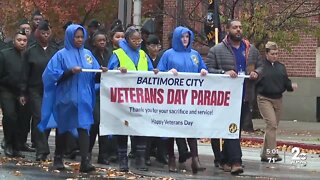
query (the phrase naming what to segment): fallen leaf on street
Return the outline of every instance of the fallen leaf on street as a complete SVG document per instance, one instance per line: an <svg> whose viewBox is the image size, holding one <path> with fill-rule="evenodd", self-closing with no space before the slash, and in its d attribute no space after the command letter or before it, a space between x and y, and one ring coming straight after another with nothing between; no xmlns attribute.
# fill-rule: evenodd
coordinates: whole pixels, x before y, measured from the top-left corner
<svg viewBox="0 0 320 180"><path fill-rule="evenodd" d="M22 173L19 171L14 171L12 174L15 176L22 176Z"/></svg>

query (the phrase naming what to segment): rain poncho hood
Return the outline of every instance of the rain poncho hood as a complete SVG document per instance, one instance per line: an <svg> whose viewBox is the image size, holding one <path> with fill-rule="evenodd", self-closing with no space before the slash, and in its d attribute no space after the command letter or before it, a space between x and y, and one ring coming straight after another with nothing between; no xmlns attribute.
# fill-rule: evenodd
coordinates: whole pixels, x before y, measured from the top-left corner
<svg viewBox="0 0 320 180"><path fill-rule="evenodd" d="M97 61L89 50L85 49L83 44L80 48L75 47L74 42L74 37L77 30L80 29L84 32L84 42L87 36L86 30L82 26L75 24L71 24L66 30L64 43L65 47L56 53L49 62L42 76L44 87L44 93L41 114L41 121L38 127L41 131L49 128L53 128L57 127L60 134L69 131L76 135L77 128L81 128L89 130L91 125L93 122L93 110L95 103L95 80L94 82L95 73L86 73L82 72L77 74L73 74L65 80L60 82L60 80L64 73L70 71L73 67L78 66L85 69L98 69L99 65Z"/></svg>
<svg viewBox="0 0 320 180"><path fill-rule="evenodd" d="M196 51L192 49L192 44L194 39L194 35L192 31L185 27L180 26L176 28L175 29L173 33L172 44L172 48L167 50L163 55L160 60L158 65L158 69L161 71L168 71L174 68L175 69L179 72L191 72L198 73L203 69L207 69L206 65L204 63L200 54ZM186 34L184 33L189 33L189 43L187 47L184 47L181 39L183 34Z"/></svg>

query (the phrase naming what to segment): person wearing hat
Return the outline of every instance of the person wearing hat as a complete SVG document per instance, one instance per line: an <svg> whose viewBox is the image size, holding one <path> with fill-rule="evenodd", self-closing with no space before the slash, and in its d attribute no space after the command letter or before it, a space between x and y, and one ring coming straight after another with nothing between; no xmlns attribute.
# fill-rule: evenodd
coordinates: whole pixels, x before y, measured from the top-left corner
<svg viewBox="0 0 320 180"><path fill-rule="evenodd" d="M150 59L144 51L140 49L142 40L140 32L133 26L128 27L125 33L125 38L119 41L119 49L115 50L109 61L108 68L112 70L115 69L119 69L122 73L126 73L127 70L138 71L149 71L154 70L152 63ZM125 172L129 171L127 151L128 147L127 143L128 139L128 136L122 135L117 136L118 142L118 153L119 167L120 171ZM145 159L146 141L145 137L141 136L136 136L135 139L136 143L135 164L138 170L146 171L149 169L145 165ZM154 72L157 73L156 69Z"/></svg>
<svg viewBox="0 0 320 180"><path fill-rule="evenodd" d="M27 36L28 38L31 34L31 30L32 31L30 24L31 23L27 20L29 19L24 18L20 20L18 25L19 27L19 29L24 29Z"/></svg>
<svg viewBox="0 0 320 180"><path fill-rule="evenodd" d="M37 126L41 119L41 107L43 94L43 90L42 75L47 64L53 55L58 51L58 47L50 41L52 33L50 26L48 21L44 20L39 23L36 32L36 42L27 49L23 57L24 61L23 62L21 79L20 92L20 103L23 105L27 103L27 102L31 104L32 114L32 132L34 132L34 140L36 151L36 161L44 161L47 159L47 155L50 153L47 138L50 131L46 131L45 133L40 132Z"/></svg>
<svg viewBox="0 0 320 180"><path fill-rule="evenodd" d="M92 50L93 46L93 44L92 37L94 33L98 31L101 25L101 24L98 20L94 19L90 21L88 25L88 38L85 43L85 45L84 45L86 49Z"/></svg>
<svg viewBox="0 0 320 180"><path fill-rule="evenodd" d="M109 50L113 51L119 48L119 41L122 39L124 39L124 28L122 24L121 20L118 19L114 21L111 26L109 35L111 44L110 42L108 49L109 47Z"/></svg>
<svg viewBox="0 0 320 180"><path fill-rule="evenodd" d="M266 127L265 131L264 142L261 151L261 162L275 162L283 160L278 154L276 138L277 132L277 128L280 120L282 109L282 94L286 91L294 91L298 87L297 83L292 83L288 77L285 65L278 61L278 45L274 42L268 41L265 46L266 56L263 62L263 70L260 76L256 85L257 91L257 101L259 110L262 117L266 123Z"/></svg>
<svg viewBox="0 0 320 180"><path fill-rule="evenodd" d="M20 30L15 33L13 40L13 47L8 48L1 50L0 55L0 95L1 105L3 116L3 127L4 131L5 147L4 152L7 157L24 157L24 155L20 152L22 144L23 135L20 129L20 125L26 123L22 122L25 120L20 116L24 116L22 112L27 108L18 102L19 96L19 92L20 76L23 62L22 55L24 51L27 46L27 36L24 30Z"/></svg>

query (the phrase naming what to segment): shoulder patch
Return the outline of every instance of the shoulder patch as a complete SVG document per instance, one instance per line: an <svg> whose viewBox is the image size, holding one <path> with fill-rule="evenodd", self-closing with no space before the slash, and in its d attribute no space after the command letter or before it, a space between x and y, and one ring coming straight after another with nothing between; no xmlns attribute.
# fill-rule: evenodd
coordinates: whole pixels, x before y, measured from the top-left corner
<svg viewBox="0 0 320 180"><path fill-rule="evenodd" d="M92 64L93 62L93 60L91 56L87 54L86 53L85 58L88 64Z"/></svg>
<svg viewBox="0 0 320 180"><path fill-rule="evenodd" d="M195 55L191 55L191 58L194 63L198 65L199 64L199 60L197 56Z"/></svg>

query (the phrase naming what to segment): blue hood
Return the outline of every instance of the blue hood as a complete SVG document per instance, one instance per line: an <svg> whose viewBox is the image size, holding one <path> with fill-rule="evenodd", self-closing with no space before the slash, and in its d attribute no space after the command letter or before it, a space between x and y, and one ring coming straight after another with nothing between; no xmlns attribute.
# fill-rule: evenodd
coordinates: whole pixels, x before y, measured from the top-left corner
<svg viewBox="0 0 320 180"><path fill-rule="evenodd" d="M74 39L75 33L78 29L82 29L84 33L84 40L83 42L85 42L87 38L87 33L85 29L86 28L84 28L80 25L76 24L72 24L68 26L66 30L65 35L64 44L66 49L69 50L74 49L78 49L78 48L75 47L74 43ZM84 48L84 43L83 43L81 47L79 49L82 49Z"/></svg>
<svg viewBox="0 0 320 180"><path fill-rule="evenodd" d="M194 40L194 35L192 31L185 27L180 26L176 28L175 29L173 33L172 43L172 47L175 51L182 52L186 51L189 52L191 51L191 47ZM182 43L181 38L184 33L189 33L190 39L189 38L189 43L186 49Z"/></svg>

